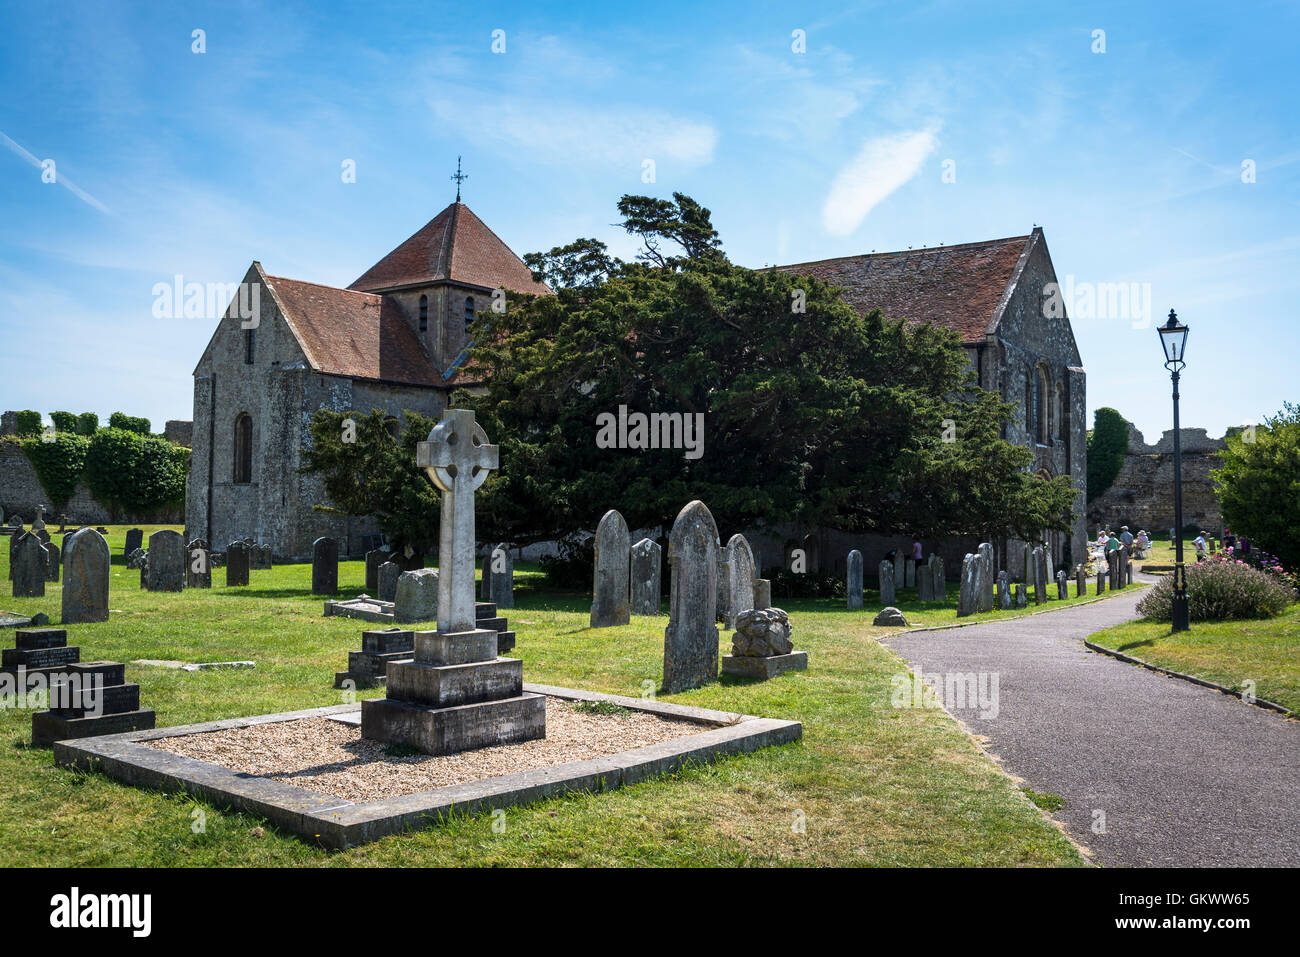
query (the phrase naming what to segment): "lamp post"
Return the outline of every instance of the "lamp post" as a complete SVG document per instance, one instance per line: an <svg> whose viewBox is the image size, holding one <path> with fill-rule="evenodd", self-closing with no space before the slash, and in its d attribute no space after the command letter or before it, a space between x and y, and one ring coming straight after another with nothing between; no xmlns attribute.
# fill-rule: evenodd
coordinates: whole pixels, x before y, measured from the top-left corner
<svg viewBox="0 0 1300 957"><path fill-rule="evenodd" d="M1182 540L1183 523L1182 514L1181 448L1179 417L1179 375L1185 365L1184 356L1189 327L1178 321L1175 311L1171 309L1166 324L1158 329L1166 359L1165 366L1171 371L1173 394L1174 460L1175 560L1172 607L1172 632L1189 631L1189 612Z"/></svg>

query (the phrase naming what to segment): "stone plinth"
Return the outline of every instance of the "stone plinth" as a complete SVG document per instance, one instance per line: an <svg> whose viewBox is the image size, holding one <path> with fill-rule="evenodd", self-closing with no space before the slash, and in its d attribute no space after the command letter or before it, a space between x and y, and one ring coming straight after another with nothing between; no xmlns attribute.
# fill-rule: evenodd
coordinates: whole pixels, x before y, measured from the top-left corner
<svg viewBox="0 0 1300 957"><path fill-rule="evenodd" d="M88 662L72 664L51 683L50 694L52 709L32 715L32 747L50 747L56 741L151 729L155 726L155 711L140 708L140 688L138 684L124 682L124 664L117 662Z"/></svg>
<svg viewBox="0 0 1300 957"><path fill-rule="evenodd" d="M732 676L757 679L767 679L788 671L807 669L807 652L793 651L787 654L763 657L728 655L722 656L722 673Z"/></svg>

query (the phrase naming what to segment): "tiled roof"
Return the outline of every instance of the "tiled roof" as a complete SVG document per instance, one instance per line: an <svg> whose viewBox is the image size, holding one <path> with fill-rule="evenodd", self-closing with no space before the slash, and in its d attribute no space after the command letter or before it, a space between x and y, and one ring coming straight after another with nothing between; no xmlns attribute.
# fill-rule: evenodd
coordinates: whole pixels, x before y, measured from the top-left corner
<svg viewBox="0 0 1300 957"><path fill-rule="evenodd" d="M313 369L322 373L424 386L440 386L444 383L418 336L402 315L396 302L382 296L267 275L266 280Z"/></svg>
<svg viewBox="0 0 1300 957"><path fill-rule="evenodd" d="M463 203L453 203L418 231L368 270L348 288L358 290L377 291L410 284L442 280L450 280L487 288L503 287L510 291L540 295L550 293L549 287L533 280L530 269Z"/></svg>
<svg viewBox="0 0 1300 957"><path fill-rule="evenodd" d="M1038 231L1029 235L988 241L884 253L877 253L775 267L787 272L816 277L843 288L843 299L862 315L878 306L887 318L941 324L955 330L966 344L982 341L998 319L1003 298L1016 273L1018 263Z"/></svg>

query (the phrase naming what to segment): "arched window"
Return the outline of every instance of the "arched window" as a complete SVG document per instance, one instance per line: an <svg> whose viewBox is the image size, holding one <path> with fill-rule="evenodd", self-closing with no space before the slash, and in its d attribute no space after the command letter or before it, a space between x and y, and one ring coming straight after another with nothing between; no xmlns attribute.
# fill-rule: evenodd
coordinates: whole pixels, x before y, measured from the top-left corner
<svg viewBox="0 0 1300 957"><path fill-rule="evenodd" d="M428 330L428 299L427 295L421 295L419 301L419 331L423 332Z"/></svg>
<svg viewBox="0 0 1300 957"><path fill-rule="evenodd" d="M252 426L251 415L242 412L236 419L234 434L234 470L233 481L237 484L251 484L252 470Z"/></svg>
<svg viewBox="0 0 1300 957"><path fill-rule="evenodd" d="M465 299L465 333L468 338L470 329L475 317L475 306L474 299L472 296Z"/></svg>

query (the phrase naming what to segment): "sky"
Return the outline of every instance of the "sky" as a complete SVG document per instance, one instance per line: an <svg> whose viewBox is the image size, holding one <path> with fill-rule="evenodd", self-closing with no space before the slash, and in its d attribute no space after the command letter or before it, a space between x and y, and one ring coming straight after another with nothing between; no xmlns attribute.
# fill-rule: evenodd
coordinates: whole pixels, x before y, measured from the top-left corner
<svg viewBox="0 0 1300 957"><path fill-rule="evenodd" d="M1300 258L1300 110L1296 3L1117 3L615 4L263 3L0 3L0 338L7 358L0 408L146 415L159 432L165 419L192 419L192 373L219 317L168 315L159 283L236 284L255 258L269 273L344 287L453 200L457 156L464 157L463 200L520 255L592 235L629 258L636 244L614 225L619 195L686 193L710 208L730 259L750 267L1026 234L1042 225L1087 374L1088 408L1116 407L1153 442L1171 424L1170 383L1154 327L1174 308L1191 329L1182 384L1182 423L1217 436L1295 402Z"/></svg>

